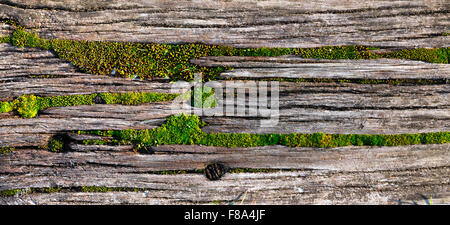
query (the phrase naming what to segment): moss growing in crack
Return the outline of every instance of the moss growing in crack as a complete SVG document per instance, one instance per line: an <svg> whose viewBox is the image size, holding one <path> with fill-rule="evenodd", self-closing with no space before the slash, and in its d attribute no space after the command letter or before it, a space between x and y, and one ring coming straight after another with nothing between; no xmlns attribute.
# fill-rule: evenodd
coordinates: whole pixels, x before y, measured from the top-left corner
<svg viewBox="0 0 450 225"><path fill-rule="evenodd" d="M55 51L59 57L72 63L83 71L88 73L120 76L124 77L155 78L170 78L174 80L192 80L195 73L202 73L204 80L216 79L221 72L232 68L216 67L209 68L191 64L190 60L206 56L271 56L296 55L304 58L327 59L356 59L395 58L417 60L434 63L448 63L448 48L432 49L411 49L388 53L372 53L375 48L363 46L328 46L317 48L307 48L303 49L293 48L235 48L227 46L196 44L184 44L180 45L158 44L126 43L97 41L47 40L39 38L36 34L27 32L20 27L14 31L9 40L14 45L20 47L36 47Z"/></svg>
<svg viewBox="0 0 450 225"><path fill-rule="evenodd" d="M168 118L165 124L158 128L146 130L133 130L129 129L125 130L99 131L84 131L83 133L112 137L116 138L116 143L132 144L143 146L148 146L172 144L190 144L214 146L235 147L249 147L273 145L283 145L293 147L313 147L326 148L346 146L359 146L363 145L370 146L392 146L422 144L441 144L450 142L450 132L445 132L414 134L375 135L355 134L330 134L320 133L304 134L300 133L286 134L260 134L238 133L207 133L202 131L201 128L204 124L200 120L198 116L181 114L183 115L172 116Z"/></svg>
<svg viewBox="0 0 450 225"><path fill-rule="evenodd" d="M216 101L215 96L215 89L212 88L207 86L202 86L200 87L193 87L192 86L190 95L191 95L190 99L191 105L192 107L203 108L214 108L215 106Z"/></svg>
<svg viewBox="0 0 450 225"><path fill-rule="evenodd" d="M39 110L41 110L52 107L59 107L83 105L90 105L94 104L94 97L100 96L108 104L119 104L132 105L152 102L169 101L174 99L179 94L153 93L143 93L133 92L131 93L104 93L100 94L78 95L61 96L39 97L32 95L25 95L18 98L11 102L0 102L0 113L9 112L15 110L24 118L31 118L36 116Z"/></svg>
<svg viewBox="0 0 450 225"><path fill-rule="evenodd" d="M10 43L10 37L8 36L1 36L0 39L0 43Z"/></svg>
<svg viewBox="0 0 450 225"><path fill-rule="evenodd" d="M415 60L427 62L432 63L443 63L448 64L449 62L449 55L450 47L446 47L448 48L429 49L425 49L421 48L417 49L406 49L398 51L387 53L381 54L381 57L388 58L395 58Z"/></svg>
<svg viewBox="0 0 450 225"><path fill-rule="evenodd" d="M40 106L39 101L37 97L33 95L25 95L27 96L22 96L12 102L16 110L22 117L27 118L31 118L36 116L38 111L40 110Z"/></svg>
<svg viewBox="0 0 450 225"><path fill-rule="evenodd" d="M5 147L1 147L0 150L0 154L7 154L12 152L16 150L15 149L14 147L7 146L3 146Z"/></svg>
<svg viewBox="0 0 450 225"><path fill-rule="evenodd" d="M58 137L53 138L49 141L47 149L52 152L62 152L64 150L64 146L65 144L63 138L58 136Z"/></svg>
<svg viewBox="0 0 450 225"><path fill-rule="evenodd" d="M11 190L6 190L0 191L0 197L9 197L18 195L27 191L23 189L9 189Z"/></svg>
<svg viewBox="0 0 450 225"><path fill-rule="evenodd" d="M52 48L51 43L49 40L39 38L37 34L28 32L23 28L19 27L14 31L10 37L10 43L18 47L25 47L40 48L44 49L49 50Z"/></svg>
<svg viewBox="0 0 450 225"><path fill-rule="evenodd" d="M8 102L0 102L0 113L3 113L13 111L14 108L12 103Z"/></svg>
<svg viewBox="0 0 450 225"><path fill-rule="evenodd" d="M174 99L177 95L176 94L154 93L144 93L132 92L130 93L102 93L98 94L106 103L107 104L117 104L130 105L134 105L152 102L170 101Z"/></svg>

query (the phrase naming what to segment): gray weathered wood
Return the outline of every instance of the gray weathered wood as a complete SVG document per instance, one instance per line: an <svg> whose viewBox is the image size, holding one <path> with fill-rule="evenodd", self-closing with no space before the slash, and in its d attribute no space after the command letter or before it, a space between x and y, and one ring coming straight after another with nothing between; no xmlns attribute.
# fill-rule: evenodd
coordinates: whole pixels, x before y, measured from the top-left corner
<svg viewBox="0 0 450 225"><path fill-rule="evenodd" d="M168 93L172 91L177 92L175 89L171 90L171 86L168 82L160 81L146 81L132 80L128 78L115 77L102 75L94 75L77 72L76 67L60 59L51 52L43 50L31 48L18 48L5 43L0 45L0 84L0 101L26 94L31 94L43 96L86 94L105 92L111 92L115 93L122 92L130 92L134 91L141 92L157 92Z"/></svg>
<svg viewBox="0 0 450 225"><path fill-rule="evenodd" d="M245 149L241 148L231 149L196 146L162 146L154 148L156 155L138 155L130 151L108 152L101 151L59 153L31 150L18 150L7 155L0 155L0 190L15 188L34 188L54 186L69 187L92 186L148 188L147 192L131 193L118 192L106 193L68 193L34 194L0 198L1 204L127 204L211 204L215 201L222 203L241 202L245 193L244 204L392 204L417 202L426 203L423 197L432 198L434 204L448 202L450 144L442 145L424 145L393 147L350 147L331 149L291 148L280 146L261 147ZM207 181L203 174L164 175L148 174L149 171L157 171L165 169L201 169L212 161L219 161L231 168L245 166L251 168L294 168L298 170L289 172L227 174L219 181Z"/></svg>
<svg viewBox="0 0 450 225"><path fill-rule="evenodd" d="M306 59L294 56L272 57L231 57L224 56L220 57L203 57L190 62L203 66L219 66L232 67L235 69L221 73L220 77L243 78L316 78L339 79L450 79L450 64L437 64L414 61L394 59L353 60L324 60Z"/></svg>
<svg viewBox="0 0 450 225"><path fill-rule="evenodd" d="M373 1L369 3L357 0L345 1L309 1L305 0L297 1L278 0L262 1L235 0L229 1L191 1L179 0L175 1L145 0L119 1L92 1L88 3L75 0L61 2L52 0L38 1L11 0L0 3L0 17L15 19L24 26L36 30L41 37L71 39L171 43L200 42L210 44L222 44L240 47L316 47L334 45L357 45L403 47L411 48L418 47L449 47L450 37L442 35L450 29L448 2L440 0L396 1Z"/></svg>
<svg viewBox="0 0 450 225"><path fill-rule="evenodd" d="M203 116L202 119L209 124L202 129L207 132L289 133L313 133L317 132L334 133L360 133L373 134L414 133L448 131L450 126L449 111L449 85L400 86L322 83L302 83L280 82L279 113L279 123L272 127L261 127L261 120L268 118L249 114L239 117L226 114L220 117ZM21 141L21 135L26 136L32 134L51 134L71 130L142 129L154 128L162 124L166 117L181 112L191 113L191 108L185 104L180 110L173 111L170 102L139 105L135 106L115 105L88 105L68 107L59 107L46 109L39 113L38 118L23 119L11 114L3 114L0 118L0 145L41 145L48 140L48 135L43 135L41 141L37 135L33 142ZM225 106L237 104L226 102Z"/></svg>
<svg viewBox="0 0 450 225"><path fill-rule="evenodd" d="M13 29L12 28L10 25L4 23L0 23L0 37L10 36L12 32Z"/></svg>

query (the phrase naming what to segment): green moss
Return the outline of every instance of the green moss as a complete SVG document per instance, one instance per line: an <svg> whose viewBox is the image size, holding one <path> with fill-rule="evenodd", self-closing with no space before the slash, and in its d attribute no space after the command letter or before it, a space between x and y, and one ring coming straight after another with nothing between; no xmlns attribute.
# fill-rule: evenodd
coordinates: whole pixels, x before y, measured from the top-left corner
<svg viewBox="0 0 450 225"><path fill-rule="evenodd" d="M37 97L33 95L29 95L25 96L22 96L12 102L16 110L22 117L27 118L31 118L36 116L40 108L39 106L39 102Z"/></svg>
<svg viewBox="0 0 450 225"><path fill-rule="evenodd" d="M14 107L13 106L10 102L0 102L0 113L3 113L13 111Z"/></svg>
<svg viewBox="0 0 450 225"><path fill-rule="evenodd" d="M155 93L144 93L133 92L129 93L100 93L99 95L104 101L105 99L106 104L117 104L130 105L134 105L152 102L170 101L174 99L177 95L173 94Z"/></svg>
<svg viewBox="0 0 450 225"><path fill-rule="evenodd" d="M78 95L60 96L40 97L32 95L24 95L11 102L0 102L0 113L16 110L23 118L31 118L36 116L39 110L41 110L52 107L61 107L81 105L90 105L94 104L93 99L98 95L105 100L106 104L121 104L132 105L152 102L169 101L174 99L179 94L153 93L139 93L134 92L130 93L104 93L100 94Z"/></svg>
<svg viewBox="0 0 450 225"><path fill-rule="evenodd" d="M10 43L10 37L8 36L1 36L0 39L0 43Z"/></svg>
<svg viewBox="0 0 450 225"><path fill-rule="evenodd" d="M423 48L415 49L406 49L389 53L387 53L381 54L381 57L390 58L395 58L406 59L415 60L433 63L443 63L448 64L449 62L449 58L448 51L450 50L450 46L446 48L424 49Z"/></svg>
<svg viewBox="0 0 450 225"><path fill-rule="evenodd" d="M58 136L56 136L50 140L48 144L48 148L47 149L52 152L62 152L64 149L64 145L65 143L62 137Z"/></svg>
<svg viewBox="0 0 450 225"><path fill-rule="evenodd" d="M154 129L142 130L134 130L130 129L124 130L96 131L85 131L82 133L87 133L116 138L115 143L133 144L137 146L149 146L173 144L182 144L233 147L250 147L272 145L283 145L293 147L311 147L328 148L353 145L356 146L364 145L371 146L392 146L422 144L441 144L450 142L450 132L445 132L414 134L375 135L355 134L328 134L320 133L304 134L300 133L286 134L260 134L238 133L206 133L201 130L202 124L198 116L181 114L176 116L170 116L162 126ZM105 140L104 143L111 143Z"/></svg>
<svg viewBox="0 0 450 225"><path fill-rule="evenodd" d="M14 147L7 146L3 146L5 147L1 147L0 150L0 154L7 154L12 152L16 150L15 149Z"/></svg>
<svg viewBox="0 0 450 225"><path fill-rule="evenodd" d="M72 63L86 73L111 75L136 78L170 78L174 80L192 80L195 73L202 73L205 80L217 79L218 75L227 68L219 67L210 68L198 66L190 63L190 60L206 56L271 56L296 55L304 58L327 59L355 59L394 58L417 60L434 63L448 63L448 48L432 49L410 49L387 53L376 54L371 51L377 48L361 46L329 46L318 48L308 48L304 49L292 48L235 48L227 46L196 44L184 44L180 45L158 44L126 43L97 41L47 40L39 38L36 34L27 32L20 27L12 33L9 41L14 45L20 47L36 47L55 51L59 57Z"/></svg>
<svg viewBox="0 0 450 225"><path fill-rule="evenodd" d="M10 38L10 43L18 47L25 47L40 48L48 50L52 49L51 48L51 44L49 40L39 38L37 34L35 33L31 33L27 32L24 28L17 28L12 34Z"/></svg>
<svg viewBox="0 0 450 225"><path fill-rule="evenodd" d="M0 197L6 197L15 196L24 192L26 190L20 189L9 189L11 190L6 190L0 191Z"/></svg>

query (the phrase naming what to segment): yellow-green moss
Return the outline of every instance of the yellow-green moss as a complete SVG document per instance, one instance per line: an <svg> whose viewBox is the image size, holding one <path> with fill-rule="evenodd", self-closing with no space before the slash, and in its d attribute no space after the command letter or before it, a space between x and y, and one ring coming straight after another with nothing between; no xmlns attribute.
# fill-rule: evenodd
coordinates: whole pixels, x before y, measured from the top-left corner
<svg viewBox="0 0 450 225"><path fill-rule="evenodd" d="M10 37L8 36L1 36L0 39L0 43L10 43Z"/></svg>
<svg viewBox="0 0 450 225"><path fill-rule="evenodd" d="M11 102L0 102L0 113L16 110L18 114L25 118L31 118L36 116L39 110L41 110L52 107L60 107L82 105L90 105L95 104L93 100L95 97L99 96L108 104L124 104L129 105L173 100L179 94L153 93L148 93L131 92L127 93L104 93L100 94L78 95L61 96L39 97L32 95L23 95Z"/></svg>
<svg viewBox="0 0 450 225"><path fill-rule="evenodd" d="M381 134L377 135L355 134L331 134L319 133L305 134L301 133L283 134L260 134L238 133L207 133L202 131L201 128L204 124L200 120L198 116L181 114L183 115L170 116L165 123L159 128L143 130L134 130L130 129L124 130L96 131L79 131L79 133L87 133L116 138L115 143L132 144L139 146L148 146L172 144L206 145L211 146L238 147L250 147L272 145L282 145L294 147L312 147L327 148L354 145L381 146L392 146L422 144L441 144L450 142L450 132L425 133L417 134L399 134L389 135ZM110 141L104 141L104 143L110 143Z"/></svg>
<svg viewBox="0 0 450 225"><path fill-rule="evenodd" d="M95 74L101 74L136 78L170 78L174 80L192 80L195 73L202 73L205 80L216 79L221 72L232 68L214 67L210 68L198 66L190 63L190 60L206 56L268 56L297 55L304 58L327 59L356 59L395 58L417 60L434 63L448 63L448 48L430 49L409 49L388 53L373 53L374 48L362 46L329 46L318 48L308 48L304 49L292 48L235 48L227 46L215 45L193 44L172 45L166 44L151 44L133 43L80 41L66 40L47 40L39 38L36 34L27 32L19 26L13 33L9 39L12 44L19 47L36 47L54 51L59 57L72 63L85 72Z"/></svg>
<svg viewBox="0 0 450 225"><path fill-rule="evenodd" d="M0 154L7 154L12 152L16 150L15 149L14 147L7 146L3 146L5 147L1 147L0 150Z"/></svg>

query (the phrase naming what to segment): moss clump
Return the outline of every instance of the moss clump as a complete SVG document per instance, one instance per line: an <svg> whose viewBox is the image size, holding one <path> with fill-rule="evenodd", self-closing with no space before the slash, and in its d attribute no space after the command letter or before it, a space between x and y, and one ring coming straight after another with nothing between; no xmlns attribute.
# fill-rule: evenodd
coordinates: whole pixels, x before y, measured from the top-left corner
<svg viewBox="0 0 450 225"><path fill-rule="evenodd" d="M353 145L358 146L364 145L371 146L392 146L422 144L441 144L450 142L450 132L425 133L421 134L370 135L358 134L326 134L322 133L304 134L299 133L287 134L260 134L238 133L207 133L202 131L201 128L204 124L200 121L198 116L180 114L182 115L172 116L168 118L165 124L158 128L146 130L133 130L129 129L125 130L107 131L85 131L80 133L86 133L117 138L113 143L124 144L133 144L137 146L148 146L172 144L192 144L213 146L236 147L250 147L272 145L283 145L293 147L311 147L328 148ZM106 144L111 142L105 140Z"/></svg>
<svg viewBox="0 0 450 225"><path fill-rule="evenodd" d="M23 189L9 189L11 190L6 190L0 191L0 197L9 197L18 195L25 192L25 190Z"/></svg>
<svg viewBox="0 0 450 225"><path fill-rule="evenodd" d="M27 118L31 118L36 116L38 111L40 110L40 106L39 101L37 97L33 95L25 95L27 96L22 96L12 102L16 110L22 117Z"/></svg>
<svg viewBox="0 0 450 225"><path fill-rule="evenodd" d="M3 146L5 147L1 147L0 150L0 154L7 154L12 152L16 150L15 149L14 147L7 146Z"/></svg>
<svg viewBox="0 0 450 225"><path fill-rule="evenodd" d="M18 47L27 47L40 48L48 50L52 49L51 48L51 44L49 40L39 38L37 34L35 33L31 33L27 32L24 28L19 27L19 28L15 30L12 34L10 38L10 43Z"/></svg>
<svg viewBox="0 0 450 225"><path fill-rule="evenodd" d="M1 36L0 39L0 43L10 43L10 37L8 36Z"/></svg>
<svg viewBox="0 0 450 225"><path fill-rule="evenodd" d="M48 144L47 149L52 152L61 152L63 151L65 147L65 143L63 137L59 136L56 136L50 140Z"/></svg>
<svg viewBox="0 0 450 225"><path fill-rule="evenodd" d="M132 93L121 93L117 94L113 93L108 93L84 95L55 96L45 97L39 97L32 95L24 95L11 102L0 102L0 113L16 110L23 118L31 118L36 116L39 110L41 110L52 107L61 107L81 105L90 105L94 104L94 98L98 95L104 99L107 104L124 104L129 105L172 100L179 94L153 93L138 93L134 92Z"/></svg>
<svg viewBox="0 0 450 225"><path fill-rule="evenodd" d="M14 108L12 103L8 102L0 102L0 113L3 113L13 111Z"/></svg>

